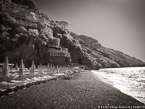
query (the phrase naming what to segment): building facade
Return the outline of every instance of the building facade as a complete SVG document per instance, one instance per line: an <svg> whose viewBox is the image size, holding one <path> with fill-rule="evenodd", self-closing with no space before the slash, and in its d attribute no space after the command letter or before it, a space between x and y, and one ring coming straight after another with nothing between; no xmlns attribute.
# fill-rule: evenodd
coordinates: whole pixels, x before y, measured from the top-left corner
<svg viewBox="0 0 145 109"><path fill-rule="evenodd" d="M49 55L49 59L50 63L58 65L66 65L70 63L71 61L70 57L70 53L69 53L67 48L57 47L49 47L48 54Z"/></svg>

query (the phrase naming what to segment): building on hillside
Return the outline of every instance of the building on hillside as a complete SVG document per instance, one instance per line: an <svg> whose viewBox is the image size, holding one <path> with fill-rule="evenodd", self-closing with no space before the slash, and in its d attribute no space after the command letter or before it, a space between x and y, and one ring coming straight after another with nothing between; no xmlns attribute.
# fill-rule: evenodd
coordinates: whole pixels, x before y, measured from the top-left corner
<svg viewBox="0 0 145 109"><path fill-rule="evenodd" d="M66 65L70 63L71 61L70 57L70 53L69 53L67 48L57 47L49 47L48 53L49 57L50 64L51 63L57 65Z"/></svg>

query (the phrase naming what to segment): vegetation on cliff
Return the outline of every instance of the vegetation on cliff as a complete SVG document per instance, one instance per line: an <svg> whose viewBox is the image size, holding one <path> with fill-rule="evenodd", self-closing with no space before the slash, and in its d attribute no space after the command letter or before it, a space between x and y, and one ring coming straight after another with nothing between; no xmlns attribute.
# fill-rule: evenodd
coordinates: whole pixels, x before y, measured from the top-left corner
<svg viewBox="0 0 145 109"><path fill-rule="evenodd" d="M49 62L48 55L48 50L50 45L59 46L59 45L68 49L71 54L71 56L72 62L86 65L92 68L99 69L97 68L104 67L119 67L136 66L140 66L145 65L145 63L137 59L131 57L118 51L103 47L102 45L98 43L98 41L92 38L82 35L78 35L73 33L66 29L66 26L69 24L65 21L54 21L49 18L46 14L39 11L34 1L32 0L1 0L0 3L1 7L0 12L0 53L1 51L0 58L0 62L4 62L5 57L8 56L10 61L11 62L16 63L20 63L20 60L23 59L25 64L26 64L26 67L30 67L32 61L35 60L37 66L39 63L46 64Z"/></svg>

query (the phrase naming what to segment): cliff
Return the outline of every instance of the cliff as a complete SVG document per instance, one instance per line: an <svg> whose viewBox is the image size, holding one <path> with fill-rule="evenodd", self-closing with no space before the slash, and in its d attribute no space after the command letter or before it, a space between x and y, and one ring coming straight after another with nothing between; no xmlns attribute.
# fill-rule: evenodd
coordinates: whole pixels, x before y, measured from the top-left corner
<svg viewBox="0 0 145 109"><path fill-rule="evenodd" d="M56 21L50 20L48 16L44 13L40 12L37 7L37 6L33 0L1 0L0 3L0 54L0 61L2 62L4 61L4 57L8 56L10 61L11 62L15 63L19 63L20 59L24 59L24 62L28 68L31 64L32 60L33 60L37 63L35 64L43 63L41 64L46 64L49 62L48 53L49 46L61 46L67 48L71 54L71 56L72 62L86 65L90 67L91 68L97 69L101 67L120 67L137 66L141 66L145 65L145 63L135 58L134 58L115 50L103 47L101 44L99 44L97 40L83 35L78 35L69 31L69 30L65 29L68 24L67 22L63 21Z"/></svg>
<svg viewBox="0 0 145 109"><path fill-rule="evenodd" d="M99 43L98 42L97 40L87 36L83 35L79 35L72 33L71 34L75 39L79 40L79 41L81 45L86 51L87 52L90 54L91 54L91 56L95 57L96 61L99 63L100 67L127 67L140 66L144 66L145 64L145 63L140 60L123 53L124 52L122 52L112 49L104 47Z"/></svg>

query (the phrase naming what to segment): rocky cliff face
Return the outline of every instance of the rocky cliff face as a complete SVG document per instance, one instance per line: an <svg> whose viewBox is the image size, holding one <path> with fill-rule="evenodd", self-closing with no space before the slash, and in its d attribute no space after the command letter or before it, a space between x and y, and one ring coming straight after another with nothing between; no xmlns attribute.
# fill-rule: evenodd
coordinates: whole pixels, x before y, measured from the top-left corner
<svg viewBox="0 0 145 109"><path fill-rule="evenodd" d="M36 5L34 1L32 0L1 0L0 3L0 54L0 61L3 62L5 57L8 56L10 61L11 62L15 63L19 63L20 59L24 59L25 64L28 68L31 64L31 63L33 59L37 64L41 63L46 65L49 61L47 52L49 48L49 46L59 46L59 45L68 49L71 54L71 56L72 62L86 65L90 67L90 68L94 68L97 69L101 67L119 67L136 66L140 66L145 65L143 62L137 59L133 58L118 51L111 49L106 48L99 44L98 41L92 38L82 35L78 35L69 31L70 30L64 29L67 24L66 22L62 21L61 22L57 21L50 20L48 16L44 13L42 13L38 10Z"/></svg>
<svg viewBox="0 0 145 109"><path fill-rule="evenodd" d="M91 54L91 56L95 58L95 62L96 60L99 64L99 67L127 67L140 66L144 66L145 64L145 63L135 58L123 53L119 51L104 47L99 43L98 42L97 40L87 36L74 34L75 33L71 33L71 34L75 39L79 40L80 43L83 48L84 49L85 49L87 53Z"/></svg>

